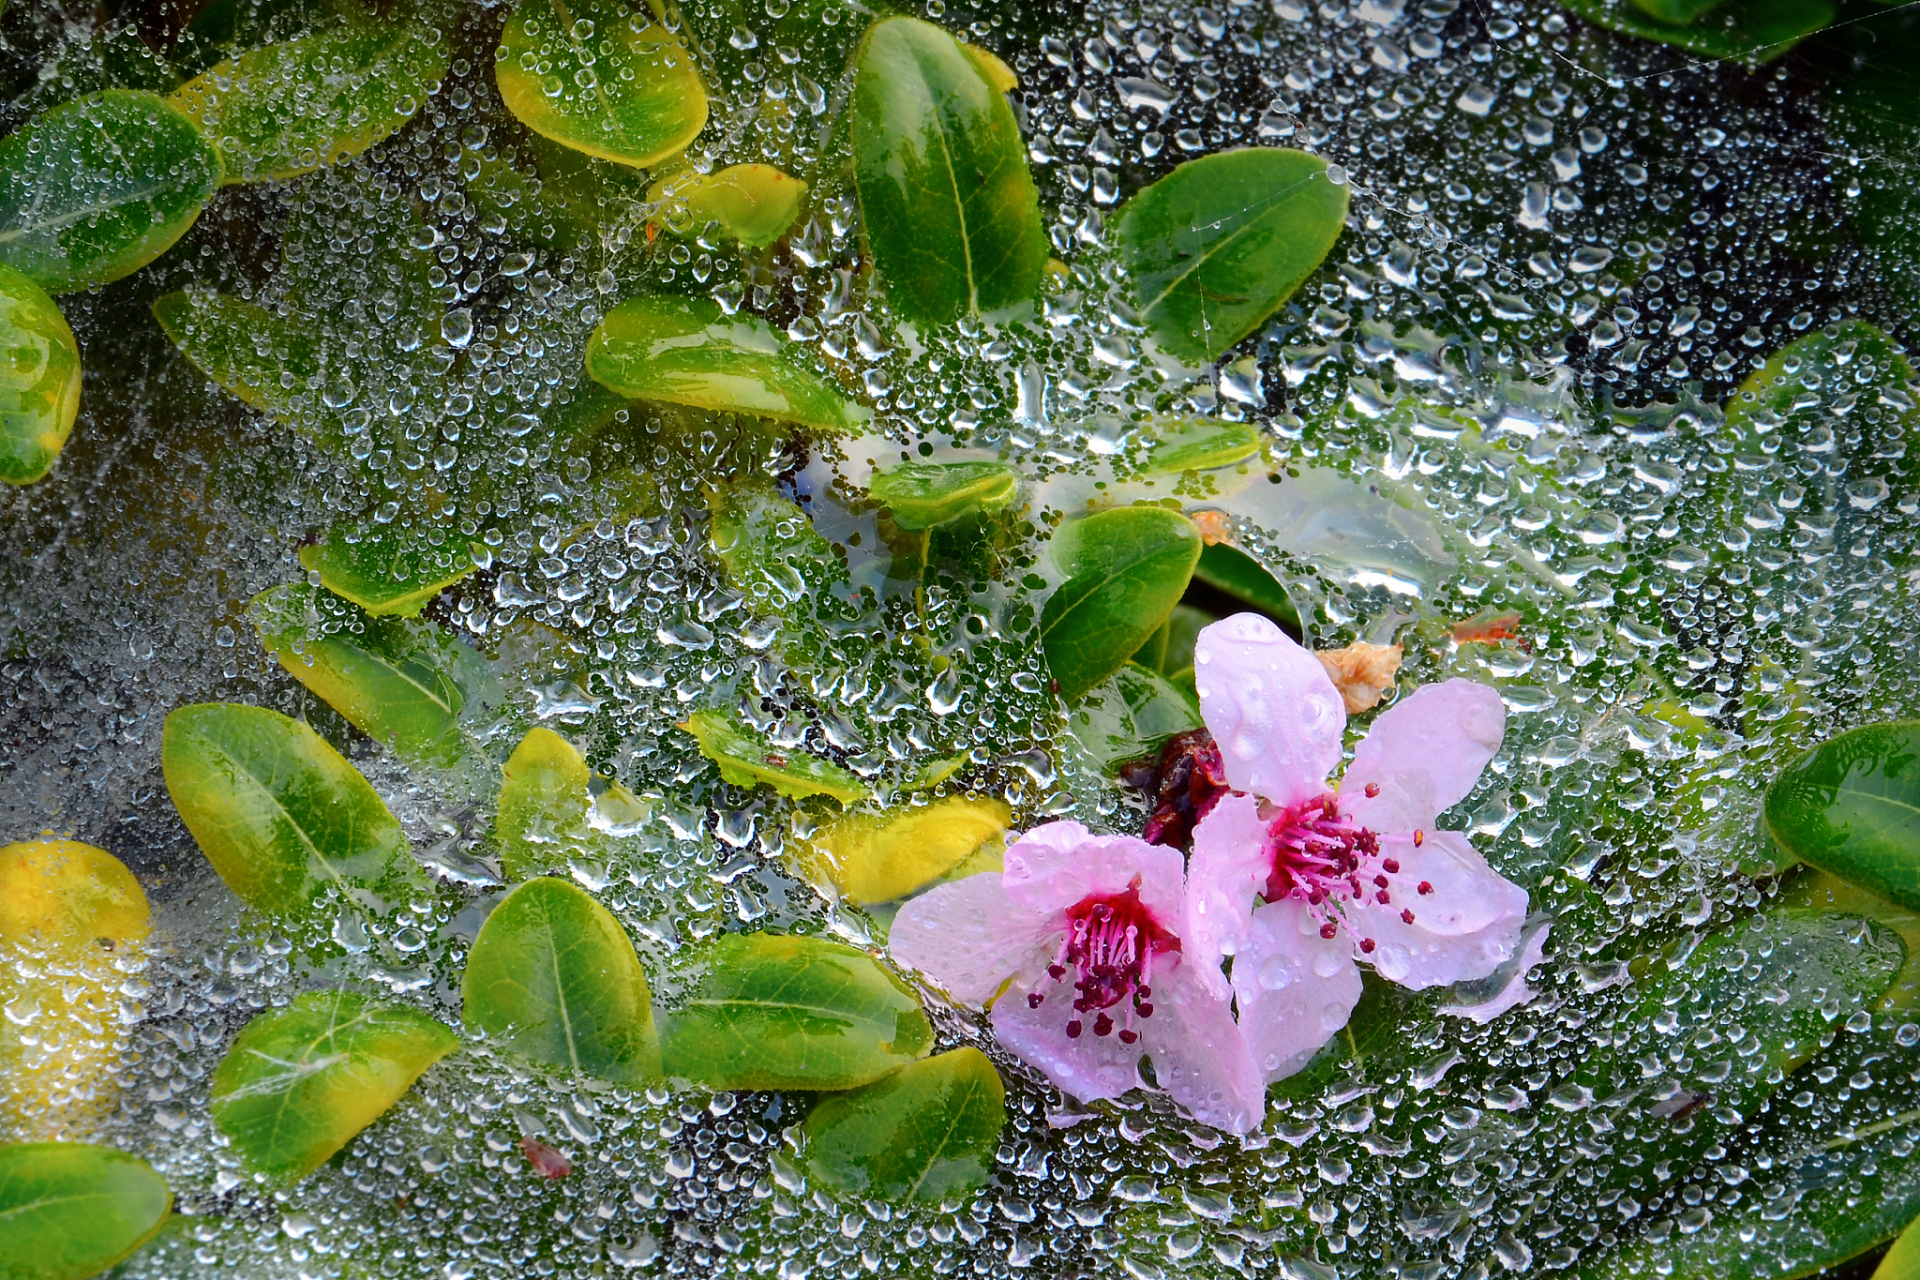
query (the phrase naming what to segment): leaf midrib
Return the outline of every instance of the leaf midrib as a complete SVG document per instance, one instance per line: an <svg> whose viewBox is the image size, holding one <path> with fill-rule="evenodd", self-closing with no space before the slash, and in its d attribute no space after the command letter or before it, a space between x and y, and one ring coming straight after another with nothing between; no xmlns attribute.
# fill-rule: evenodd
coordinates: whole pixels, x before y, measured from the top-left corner
<svg viewBox="0 0 1920 1280"><path fill-rule="evenodd" d="M1179 539L1159 544L1151 550L1128 561L1103 577L1078 600L1070 604L1057 616L1052 624L1042 628L1042 636L1050 635L1113 583L1157 556L1165 554L1183 545L1186 539ZM1069 583L1082 578L1083 574L1075 573L1068 578Z"/></svg>
<svg viewBox="0 0 1920 1280"><path fill-rule="evenodd" d="M981 1082L975 1078L962 1081L962 1096L950 1112L950 1118L946 1131L924 1161L920 1172L913 1180L903 1199L910 1202L914 1199L939 1158L947 1148L974 1098L981 1091Z"/></svg>
<svg viewBox="0 0 1920 1280"><path fill-rule="evenodd" d="M1150 300L1143 299L1143 311L1151 311L1160 306L1178 288L1227 248L1252 231L1272 210L1262 207L1275 204L1309 183L1316 177L1325 175L1324 171L1308 176L1248 207L1246 222L1221 239L1207 246L1187 269L1176 274L1159 294ZM1223 216L1211 225L1222 225L1227 220Z"/></svg>
<svg viewBox="0 0 1920 1280"><path fill-rule="evenodd" d="M308 852L311 859L317 861L342 891L349 889L352 884L312 839L296 817L262 779L227 750L223 744L203 733L197 735L210 751L227 760L237 773L244 775L285 819L288 827L292 829Z"/></svg>

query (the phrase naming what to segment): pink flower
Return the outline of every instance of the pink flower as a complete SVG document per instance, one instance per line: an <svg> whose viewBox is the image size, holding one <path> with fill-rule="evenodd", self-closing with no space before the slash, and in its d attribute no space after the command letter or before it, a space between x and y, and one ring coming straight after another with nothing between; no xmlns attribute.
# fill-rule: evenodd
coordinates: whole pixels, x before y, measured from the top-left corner
<svg viewBox="0 0 1920 1280"><path fill-rule="evenodd" d="M1196 974L1223 996L1222 958L1233 956L1231 986L1250 1053L1268 1082L1296 1072L1347 1020L1362 991L1357 962L1369 962L1381 977L1416 990L1486 977L1513 954L1528 907L1527 892L1495 873L1461 833L1434 829L1436 817L1468 794L1502 743L1505 710L1495 689L1460 678L1421 688L1380 715L1356 753L1336 794L1327 778L1341 757L1346 717L1342 698L1319 661L1263 617L1244 613L1204 628L1196 647L1196 673L1203 718L1219 744L1227 781L1238 793L1221 798L1196 828L1190 873L1188 950Z"/></svg>
<svg viewBox="0 0 1920 1280"><path fill-rule="evenodd" d="M1128 836L1096 837L1079 823L1061 820L1027 831L1005 854L1005 869L937 887L905 904L892 926L890 953L963 1002L991 1007L991 1024L1002 1045L1039 1069L1067 1095L1085 1101L1114 1098L1143 1085L1139 1059L1149 1057L1159 1086L1198 1121L1240 1134L1258 1125L1264 1108L1264 1084L1235 1025L1225 989L1212 990L1187 955L1189 928L1181 853Z"/></svg>

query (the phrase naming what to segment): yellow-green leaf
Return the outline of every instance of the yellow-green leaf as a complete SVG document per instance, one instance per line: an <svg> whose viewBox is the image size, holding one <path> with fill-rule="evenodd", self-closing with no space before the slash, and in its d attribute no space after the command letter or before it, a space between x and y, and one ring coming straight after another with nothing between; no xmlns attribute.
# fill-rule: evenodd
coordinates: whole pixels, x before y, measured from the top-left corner
<svg viewBox="0 0 1920 1280"><path fill-rule="evenodd" d="M996 1068L977 1048L963 1048L912 1063L864 1087L822 1099L804 1120L806 1170L829 1194L899 1203L935 1204L964 1197L986 1184L1006 1121L1003 1084Z"/></svg>
<svg viewBox="0 0 1920 1280"><path fill-rule="evenodd" d="M509 879L516 879L565 864L570 852L586 840L586 822L590 804L591 771L583 756L566 740L550 730L538 726L527 733L503 766L503 778L494 825L495 839L501 849L502 872Z"/></svg>
<svg viewBox="0 0 1920 1280"><path fill-rule="evenodd" d="M844 806L867 797L871 791L856 775L836 764L797 750L777 747L738 725L722 711L705 710L693 713L683 727L695 737L702 753L718 764L723 780L741 786L767 785L782 795L799 798L817 795L830 796Z"/></svg>
<svg viewBox="0 0 1920 1280"><path fill-rule="evenodd" d="M969 796L951 796L897 814L850 814L816 832L810 845L795 853L799 871L813 883L830 883L849 899L866 906L901 899L937 881L984 849L1002 847L1012 812L1002 800Z"/></svg>
<svg viewBox="0 0 1920 1280"><path fill-rule="evenodd" d="M169 1215L173 1197L163 1179L141 1159L110 1148L79 1143L26 1143L0 1147L0 1280L86 1280L130 1256L157 1233Z"/></svg>
<svg viewBox="0 0 1920 1280"><path fill-rule="evenodd" d="M300 548L299 557L304 568L319 574L322 587L377 616L416 617L425 605L445 589L473 573L476 567L464 542L452 537L437 547L417 532L399 530L388 524L370 532L335 527L324 542Z"/></svg>
<svg viewBox="0 0 1920 1280"><path fill-rule="evenodd" d="M738 164L707 175L688 170L656 182L647 192L647 199L662 206L656 216L670 231L680 235L698 234L713 223L721 234L749 248L763 248L776 242L797 219L808 184L766 164Z"/></svg>
<svg viewBox="0 0 1920 1280"><path fill-rule="evenodd" d="M81 390L81 363L77 343L62 313L47 293L22 273L0 264L0 479L13 484L29 484L45 476L62 450L76 418Z"/></svg>

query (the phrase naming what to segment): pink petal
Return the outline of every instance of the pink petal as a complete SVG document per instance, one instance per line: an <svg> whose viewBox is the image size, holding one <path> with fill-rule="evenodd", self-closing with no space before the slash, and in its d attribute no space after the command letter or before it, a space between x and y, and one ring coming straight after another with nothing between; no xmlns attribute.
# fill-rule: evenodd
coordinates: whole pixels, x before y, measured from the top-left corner
<svg viewBox="0 0 1920 1280"><path fill-rule="evenodd" d="M1152 985L1152 1016L1133 1021L1152 1062L1157 1081L1183 1110L1200 1122L1239 1135L1258 1127L1264 1112L1264 1082L1233 1019L1229 1002L1209 992L1185 964L1177 964L1164 973L1156 972Z"/></svg>
<svg viewBox="0 0 1920 1280"><path fill-rule="evenodd" d="M1269 1083L1300 1070L1347 1022L1362 993L1362 978L1352 959L1351 943L1346 937L1322 938L1322 919L1301 900L1289 898L1255 910L1251 931L1234 963L1233 974L1241 1031L1253 1061Z"/></svg>
<svg viewBox="0 0 1920 1280"><path fill-rule="evenodd" d="M1087 1018L1081 1019L1087 1027L1079 1037L1068 1037L1066 1030L1076 992L1071 982L1054 980L1043 976L1037 985L1016 987L994 1003L989 1021L1001 1043L1024 1061L1042 1071L1052 1083L1070 1097L1085 1101L1115 1098L1144 1084L1137 1069L1143 1046L1122 1044L1116 1035L1095 1036ZM1028 991L1040 993L1046 997L1037 1008L1029 1006Z"/></svg>
<svg viewBox="0 0 1920 1280"><path fill-rule="evenodd" d="M1528 1004L1542 993L1528 984L1530 971L1544 961L1544 949L1551 927L1549 923L1540 926L1528 937L1521 954L1512 966L1512 973L1500 991L1482 1003L1471 1005L1451 1004L1442 1006L1436 1011L1442 1015L1465 1017L1483 1026L1513 1008Z"/></svg>
<svg viewBox="0 0 1920 1280"><path fill-rule="evenodd" d="M1431 826L1440 814L1470 793L1503 741L1505 713L1499 694L1492 687L1461 678L1423 687L1382 713L1357 749L1340 788L1341 805L1354 820L1375 831L1408 831ZM1371 783L1379 793L1369 798L1365 791Z"/></svg>
<svg viewBox="0 0 1920 1280"><path fill-rule="evenodd" d="M1188 872L1187 932L1183 937L1183 951L1194 978L1223 1000L1230 989L1221 969L1222 959L1233 952L1249 930L1255 897L1266 884L1272 867L1265 846L1267 824L1259 817L1259 802L1244 794L1225 794L1195 828L1191 863Z"/></svg>
<svg viewBox="0 0 1920 1280"><path fill-rule="evenodd" d="M1045 824L1022 834L1006 852L1004 883L1010 901L1025 911L1046 915L1059 913L1090 896L1125 893L1137 877L1142 899L1168 931L1180 936L1185 921L1184 866L1179 851L1128 836L1093 836L1078 822L1064 821Z"/></svg>
<svg viewBox="0 0 1920 1280"><path fill-rule="evenodd" d="M1327 776L1340 759L1346 717L1343 700L1320 662L1264 617L1245 612L1203 628L1196 643L1195 672L1204 721L1220 747L1227 779L1237 791L1251 792L1285 807L1325 793Z"/></svg>
<svg viewBox="0 0 1920 1280"><path fill-rule="evenodd" d="M1050 918L1020 908L1009 898L999 873L988 872L936 887L903 905L890 930L888 951L894 962L919 971L958 1000L978 1006L987 1004L1010 978L1042 972L1060 943L1061 931Z"/></svg>
<svg viewBox="0 0 1920 1280"><path fill-rule="evenodd" d="M1398 860L1401 871L1389 875L1388 904L1371 900L1345 908L1350 945L1371 937L1377 947L1361 956L1384 978L1415 990L1485 978L1513 955L1528 908L1527 892L1494 872L1462 833L1449 831L1429 831L1418 848L1407 834L1381 837L1382 856ZM1418 893L1421 882L1431 885L1431 893ZM1411 911L1415 922L1407 924L1401 912Z"/></svg>

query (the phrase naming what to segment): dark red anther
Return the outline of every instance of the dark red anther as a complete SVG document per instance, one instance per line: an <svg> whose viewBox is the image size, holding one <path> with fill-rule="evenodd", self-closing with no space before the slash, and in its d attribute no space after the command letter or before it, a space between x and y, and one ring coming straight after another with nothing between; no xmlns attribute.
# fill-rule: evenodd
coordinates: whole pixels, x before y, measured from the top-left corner
<svg viewBox="0 0 1920 1280"><path fill-rule="evenodd" d="M1415 917L1413 912L1409 909L1405 909L1400 913L1404 923L1411 925L1415 923Z"/></svg>
<svg viewBox="0 0 1920 1280"><path fill-rule="evenodd" d="M1382 874L1375 876L1373 882L1376 887L1383 889L1389 888L1390 883L1386 875Z"/></svg>
<svg viewBox="0 0 1920 1280"><path fill-rule="evenodd" d="M1417 892L1421 895L1431 895L1434 891L1432 885L1426 881L1421 881L1417 887Z"/></svg>
<svg viewBox="0 0 1920 1280"><path fill-rule="evenodd" d="M1337 924L1332 921L1328 921L1321 926L1320 935L1323 939L1331 939L1335 937L1338 931Z"/></svg>
<svg viewBox="0 0 1920 1280"><path fill-rule="evenodd" d="M1067 1034L1070 1039L1076 1039L1083 1033L1083 1025L1079 1019L1069 1020L1066 1026L1066 1030Z"/></svg>
<svg viewBox="0 0 1920 1280"><path fill-rule="evenodd" d="M1417 829L1413 834L1413 842L1416 848L1421 847L1424 842L1424 832Z"/></svg>
<svg viewBox="0 0 1920 1280"><path fill-rule="evenodd" d="M1095 1035L1103 1037L1112 1033L1114 1029L1114 1023L1110 1015L1103 1011L1097 1015L1094 1026Z"/></svg>
<svg viewBox="0 0 1920 1280"><path fill-rule="evenodd" d="M1396 874L1401 870L1401 866L1397 859L1387 858L1382 861L1382 866L1384 871L1389 874Z"/></svg>
<svg viewBox="0 0 1920 1280"><path fill-rule="evenodd" d="M1379 784L1370 782L1365 785L1364 792L1365 796L1369 798L1373 798L1378 796L1380 792Z"/></svg>
<svg viewBox="0 0 1920 1280"><path fill-rule="evenodd" d="M1152 1017L1154 1006L1150 1003L1136 1003L1135 1010L1138 1015L1143 1018Z"/></svg>
<svg viewBox="0 0 1920 1280"><path fill-rule="evenodd" d="M1390 896L1389 891L1385 889L1380 889L1376 895L1376 900L1382 904L1386 904L1390 902Z"/></svg>
<svg viewBox="0 0 1920 1280"><path fill-rule="evenodd" d="M1130 1029L1123 1029L1118 1033L1118 1038L1123 1044L1132 1045L1138 1040L1138 1033Z"/></svg>
<svg viewBox="0 0 1920 1280"><path fill-rule="evenodd" d="M1360 948L1363 953L1371 954L1376 948L1376 941L1370 938L1363 938L1360 943Z"/></svg>
<svg viewBox="0 0 1920 1280"><path fill-rule="evenodd" d="M1027 1001L1030 1009L1039 1007L1043 1003L1045 996L1041 993L1036 992L1028 994Z"/></svg>

